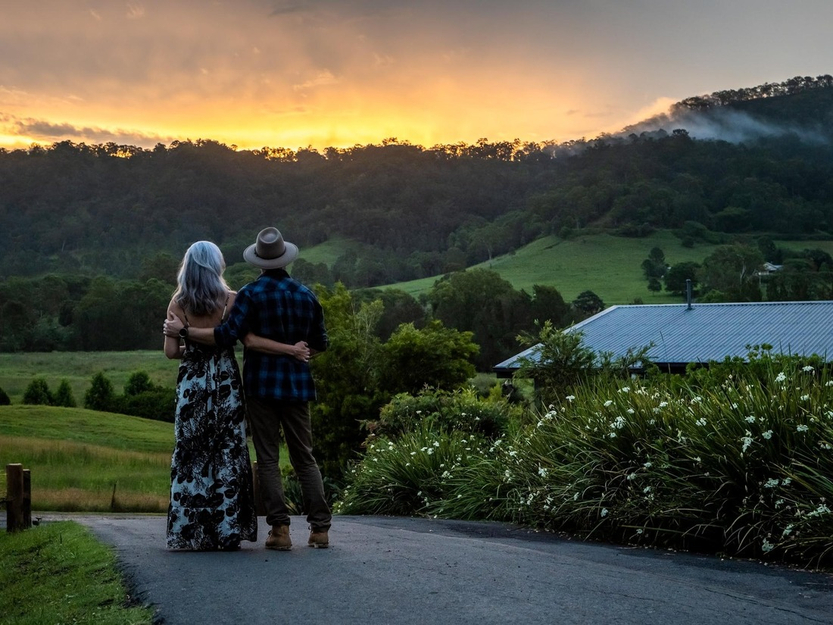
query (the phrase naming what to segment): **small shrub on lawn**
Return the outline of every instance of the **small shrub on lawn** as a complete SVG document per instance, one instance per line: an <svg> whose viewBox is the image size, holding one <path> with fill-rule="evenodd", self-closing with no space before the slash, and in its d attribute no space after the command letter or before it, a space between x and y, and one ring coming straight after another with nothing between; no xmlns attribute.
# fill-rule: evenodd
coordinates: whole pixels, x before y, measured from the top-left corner
<svg viewBox="0 0 833 625"><path fill-rule="evenodd" d="M77 405L72 389L68 380L66 379L62 379L54 396L53 405L64 407L76 407Z"/></svg>
<svg viewBox="0 0 833 625"><path fill-rule="evenodd" d="M175 421L176 397L176 392L174 388L156 387L134 394L126 394L115 398L112 410L119 413L172 423Z"/></svg>
<svg viewBox="0 0 833 625"><path fill-rule="evenodd" d="M10 399L7 393L1 388L0 389L0 406L5 405L10 405L11 403Z"/></svg>
<svg viewBox="0 0 833 625"><path fill-rule="evenodd" d="M23 404L38 405L52 405L54 400L52 394L49 389L46 379L42 377L35 377L30 383L25 390L22 402Z"/></svg>
<svg viewBox="0 0 833 625"><path fill-rule="evenodd" d="M98 372L92 377L91 386L85 394L84 407L91 410L106 411L112 411L115 406L116 397L112 383L102 372Z"/></svg>

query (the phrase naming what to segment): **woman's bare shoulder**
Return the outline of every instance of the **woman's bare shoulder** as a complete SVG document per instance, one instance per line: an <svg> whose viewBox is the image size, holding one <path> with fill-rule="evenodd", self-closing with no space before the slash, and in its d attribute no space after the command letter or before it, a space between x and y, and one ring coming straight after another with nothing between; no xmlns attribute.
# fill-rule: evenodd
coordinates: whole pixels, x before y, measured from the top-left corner
<svg viewBox="0 0 833 625"><path fill-rule="evenodd" d="M175 314L181 318L184 312L181 306L177 303L175 299L172 298L169 304L167 309L169 313L171 312Z"/></svg>

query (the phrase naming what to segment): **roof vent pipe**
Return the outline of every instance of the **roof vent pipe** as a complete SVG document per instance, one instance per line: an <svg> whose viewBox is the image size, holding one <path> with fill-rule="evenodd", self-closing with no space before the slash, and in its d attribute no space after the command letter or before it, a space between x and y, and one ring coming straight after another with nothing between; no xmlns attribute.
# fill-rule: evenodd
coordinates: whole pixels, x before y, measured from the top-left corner
<svg viewBox="0 0 833 625"><path fill-rule="evenodd" d="M692 282L690 278L686 280L686 292L687 310L692 310Z"/></svg>

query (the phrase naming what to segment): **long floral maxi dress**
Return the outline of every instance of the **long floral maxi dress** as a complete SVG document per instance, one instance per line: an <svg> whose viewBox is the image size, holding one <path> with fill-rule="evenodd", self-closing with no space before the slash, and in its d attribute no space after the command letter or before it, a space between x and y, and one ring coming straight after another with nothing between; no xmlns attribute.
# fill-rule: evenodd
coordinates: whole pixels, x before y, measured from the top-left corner
<svg viewBox="0 0 833 625"><path fill-rule="evenodd" d="M178 372L175 430L176 439L171 468L171 495L167 527L167 548L179 550L235 549L242 540L253 541L257 539L257 519L254 506L252 475L245 430L245 410L240 373L232 350L205 346L187 342Z"/></svg>

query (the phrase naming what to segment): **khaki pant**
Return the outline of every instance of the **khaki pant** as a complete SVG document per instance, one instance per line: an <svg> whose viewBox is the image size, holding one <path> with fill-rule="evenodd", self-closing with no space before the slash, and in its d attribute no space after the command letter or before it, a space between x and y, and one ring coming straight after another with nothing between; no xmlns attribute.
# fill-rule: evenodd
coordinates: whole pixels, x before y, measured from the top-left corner
<svg viewBox="0 0 833 625"><path fill-rule="evenodd" d="M307 522L314 531L329 529L332 516L325 497L321 473L312 452L312 438L308 403L253 397L247 397L247 407L257 459L259 487L266 514L266 520L271 525L290 525L289 511L286 504L279 462L281 430L288 449L291 464L298 478L302 491L304 507L307 513Z"/></svg>

